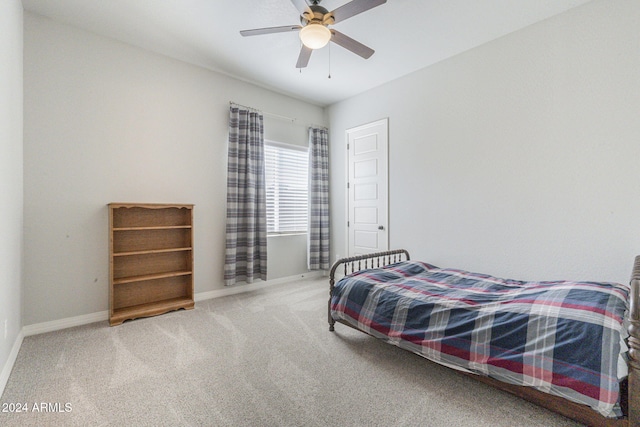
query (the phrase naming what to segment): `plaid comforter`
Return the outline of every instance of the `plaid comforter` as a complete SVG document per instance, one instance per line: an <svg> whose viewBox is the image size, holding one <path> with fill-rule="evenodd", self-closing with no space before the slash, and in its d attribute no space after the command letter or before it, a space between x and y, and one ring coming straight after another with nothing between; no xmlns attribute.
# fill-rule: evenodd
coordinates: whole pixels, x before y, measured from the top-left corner
<svg viewBox="0 0 640 427"><path fill-rule="evenodd" d="M453 269L441 269L422 262L405 261L380 269L364 270L345 277L336 284L331 299L331 316L337 320L343 320L374 336L439 363L514 384L528 386L587 405L607 417L619 416L617 365L620 352L620 335L623 330L623 317L627 308L629 287L613 283L577 282L528 282L509 280Z"/></svg>

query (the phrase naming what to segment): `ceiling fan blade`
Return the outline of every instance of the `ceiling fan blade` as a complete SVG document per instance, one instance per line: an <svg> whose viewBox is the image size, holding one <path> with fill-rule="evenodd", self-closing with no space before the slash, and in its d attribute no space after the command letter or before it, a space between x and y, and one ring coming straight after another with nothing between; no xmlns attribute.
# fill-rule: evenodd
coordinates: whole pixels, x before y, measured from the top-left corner
<svg viewBox="0 0 640 427"><path fill-rule="evenodd" d="M313 50L303 45L300 52L296 66L296 68L303 68L307 67L311 54Z"/></svg>
<svg viewBox="0 0 640 427"><path fill-rule="evenodd" d="M360 56L365 59L367 59L371 57L375 51L359 42L333 29L331 29L332 36L331 41L356 54Z"/></svg>
<svg viewBox="0 0 640 427"><path fill-rule="evenodd" d="M302 15L308 14L313 15L313 13L311 9L305 0L291 0L291 1L296 8L300 13Z"/></svg>
<svg viewBox="0 0 640 427"><path fill-rule="evenodd" d="M344 5L339 7L330 13L333 15L335 23L343 21L351 17L366 11L383 4L386 3L386 0L354 0Z"/></svg>
<svg viewBox="0 0 640 427"><path fill-rule="evenodd" d="M286 26L272 27L256 29L244 30L240 31L241 36L250 36L268 34L286 32L297 31L303 28L299 25L289 25L291 26Z"/></svg>

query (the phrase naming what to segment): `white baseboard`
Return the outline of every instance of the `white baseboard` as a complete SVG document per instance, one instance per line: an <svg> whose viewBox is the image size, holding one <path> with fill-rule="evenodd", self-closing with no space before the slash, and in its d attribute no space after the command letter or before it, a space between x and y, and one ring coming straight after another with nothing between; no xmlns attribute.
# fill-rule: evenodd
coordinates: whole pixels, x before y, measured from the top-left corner
<svg viewBox="0 0 640 427"><path fill-rule="evenodd" d="M305 280L317 278L327 275L322 271L314 271L308 273L276 279L258 282L250 284L244 284L225 287L224 288L195 294L194 298L195 302L237 294L266 288L275 285L301 280Z"/></svg>
<svg viewBox="0 0 640 427"><path fill-rule="evenodd" d="M24 326L22 330L25 337L64 329L88 324L108 320L108 310L94 313L51 321Z"/></svg>
<svg viewBox="0 0 640 427"><path fill-rule="evenodd" d="M10 375L18 355L24 336L23 332L21 330L15 341L11 351L7 360L0 374L0 396L2 396Z"/></svg>
<svg viewBox="0 0 640 427"><path fill-rule="evenodd" d="M205 300L215 298L247 292L285 283L322 277L327 274L322 271L314 271L308 273L244 285L237 285L195 294L194 299L196 302ZM72 327L108 320L108 310L84 315L24 326L21 333L25 337L55 331Z"/></svg>

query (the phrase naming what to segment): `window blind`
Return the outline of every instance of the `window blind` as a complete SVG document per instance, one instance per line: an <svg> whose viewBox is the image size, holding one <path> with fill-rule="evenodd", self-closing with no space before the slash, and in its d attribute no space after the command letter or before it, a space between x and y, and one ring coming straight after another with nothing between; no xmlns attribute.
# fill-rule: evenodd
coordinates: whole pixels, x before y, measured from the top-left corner
<svg viewBox="0 0 640 427"><path fill-rule="evenodd" d="M266 194L267 216L267 233L272 234L285 234L306 233L308 225L308 151L306 147L301 147L269 141L265 141L264 153L265 159Z"/></svg>

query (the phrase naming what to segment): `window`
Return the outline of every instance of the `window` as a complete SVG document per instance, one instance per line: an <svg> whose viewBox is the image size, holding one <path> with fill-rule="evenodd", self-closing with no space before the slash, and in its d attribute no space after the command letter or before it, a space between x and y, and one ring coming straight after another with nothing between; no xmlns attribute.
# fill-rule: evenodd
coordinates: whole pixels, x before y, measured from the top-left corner
<svg viewBox="0 0 640 427"><path fill-rule="evenodd" d="M267 234L295 234L307 232L308 214L308 148L269 141L265 141L265 163L267 218Z"/></svg>

